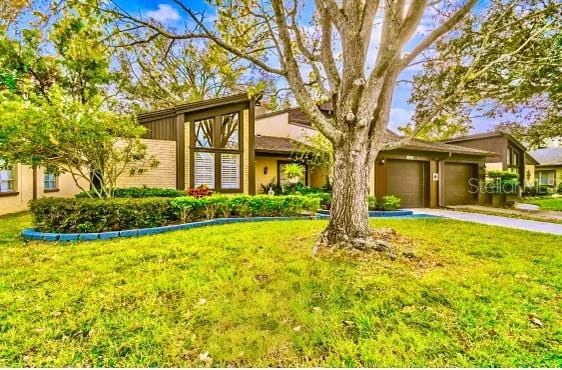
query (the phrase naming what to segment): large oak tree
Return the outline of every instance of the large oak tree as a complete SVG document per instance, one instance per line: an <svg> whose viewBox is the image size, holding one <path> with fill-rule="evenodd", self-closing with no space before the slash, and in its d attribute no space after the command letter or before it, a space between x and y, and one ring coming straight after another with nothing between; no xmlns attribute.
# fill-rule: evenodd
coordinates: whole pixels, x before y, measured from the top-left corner
<svg viewBox="0 0 562 370"><path fill-rule="evenodd" d="M219 21L214 23L205 17L205 13L196 11L190 1L173 0L174 5L183 11L188 21L186 29L171 28L126 12L115 3L101 5L106 10L120 19L122 31L132 27L141 27L148 31L147 36L158 35L172 40L207 39L233 54L249 61L270 74L282 76L299 105L315 126L334 146L334 166L333 197L330 220L322 239L326 244L359 248L376 247L368 221L368 204L369 180L379 151L395 144L389 142L387 131L391 102L399 74L436 41L456 26L471 10L477 0L465 0L459 3L441 2L430 3L426 0L317 0L313 1L285 0L252 0L212 1ZM425 37L414 37L423 19L431 10L437 23ZM327 116L317 107L320 101L330 101L333 105L333 115Z"/></svg>

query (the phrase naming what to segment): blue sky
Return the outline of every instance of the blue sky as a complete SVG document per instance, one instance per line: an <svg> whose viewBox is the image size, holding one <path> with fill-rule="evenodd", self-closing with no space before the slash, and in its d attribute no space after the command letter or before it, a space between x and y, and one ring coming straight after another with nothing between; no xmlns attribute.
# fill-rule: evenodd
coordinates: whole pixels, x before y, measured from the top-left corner
<svg viewBox="0 0 562 370"><path fill-rule="evenodd" d="M154 18L172 27L182 28L186 21L185 14L173 4L164 0L118 0L118 3L126 10L136 15L141 13L145 16ZM395 128L408 122L413 111L414 107L407 102L410 92L410 86L406 83L402 83L397 86L393 100L390 121L390 128ZM473 128L472 132L479 132L491 130L498 122L486 119L475 119L473 122ZM205 10L208 16L214 15L214 9L206 4L203 0L188 0L186 3L191 7L197 10ZM405 71L399 79L409 80L415 71ZM431 25L422 23L420 32L423 32L423 27L430 29ZM418 37L422 37L424 33L420 33Z"/></svg>

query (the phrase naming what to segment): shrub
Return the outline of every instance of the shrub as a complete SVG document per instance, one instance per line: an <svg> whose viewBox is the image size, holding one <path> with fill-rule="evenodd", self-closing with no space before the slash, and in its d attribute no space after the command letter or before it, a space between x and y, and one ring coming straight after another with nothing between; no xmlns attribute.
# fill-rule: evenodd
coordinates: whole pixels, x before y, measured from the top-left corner
<svg viewBox="0 0 562 370"><path fill-rule="evenodd" d="M391 211L396 210L400 208L401 202L400 198L397 197L392 195L388 195L390 196L386 196L382 197L381 203L377 203L377 207L382 210L387 211Z"/></svg>
<svg viewBox="0 0 562 370"><path fill-rule="evenodd" d="M137 198L160 197L172 198L176 197L185 196L187 192L179 190L167 188L156 188L142 187L138 188L132 187L134 188L118 188L114 189L113 194L113 198ZM90 194L95 196L92 191L87 192L82 192L76 195L76 198L92 198L88 195Z"/></svg>
<svg viewBox="0 0 562 370"><path fill-rule="evenodd" d="M491 171L486 174L489 179L486 183L486 192L494 194L517 194L519 191L519 175L516 173L508 171Z"/></svg>
<svg viewBox="0 0 562 370"><path fill-rule="evenodd" d="M305 196L307 196L313 198L319 199L319 204L320 208L325 209L330 209L332 198L332 194L327 192L313 192L315 193L310 193Z"/></svg>
<svg viewBox="0 0 562 370"><path fill-rule="evenodd" d="M177 216L172 207L169 199L159 198L128 199L124 198L100 199L87 199L43 198L31 202L31 210L34 216L36 226L40 231L49 232L63 232L70 233L114 231L141 228L162 226L172 223L177 220Z"/></svg>
<svg viewBox="0 0 562 370"><path fill-rule="evenodd" d="M368 199L368 208L370 211L378 209L377 208L377 201L376 197L372 196L369 196Z"/></svg>
<svg viewBox="0 0 562 370"><path fill-rule="evenodd" d="M198 187L191 189L188 190L188 195L196 198L200 198L210 196L214 193L213 192L207 185L203 184L204 185L199 185Z"/></svg>
<svg viewBox="0 0 562 370"><path fill-rule="evenodd" d="M219 217L227 217L231 216L236 217L277 216L296 216L306 211L310 212L314 212L319 208L320 202L320 198L294 195L292 196L279 196L259 195L255 196L241 195L235 196L214 196L202 198L186 197L174 198L171 203L182 222Z"/></svg>

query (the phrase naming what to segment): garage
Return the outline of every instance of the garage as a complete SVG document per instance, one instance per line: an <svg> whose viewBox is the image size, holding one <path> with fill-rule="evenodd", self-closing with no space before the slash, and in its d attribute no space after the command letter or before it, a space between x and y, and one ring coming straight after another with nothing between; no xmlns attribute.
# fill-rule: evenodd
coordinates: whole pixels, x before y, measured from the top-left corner
<svg viewBox="0 0 562 370"><path fill-rule="evenodd" d="M429 203L429 162L425 161L403 160L392 159L386 161L386 189L385 193L389 195L395 195L401 199L401 206L405 208L419 208L428 207Z"/></svg>
<svg viewBox="0 0 562 370"><path fill-rule="evenodd" d="M471 191L471 188L478 184L478 168L476 164L456 163L445 163L443 179L444 183L444 199L445 205L453 205L474 204L477 200L477 192Z"/></svg>

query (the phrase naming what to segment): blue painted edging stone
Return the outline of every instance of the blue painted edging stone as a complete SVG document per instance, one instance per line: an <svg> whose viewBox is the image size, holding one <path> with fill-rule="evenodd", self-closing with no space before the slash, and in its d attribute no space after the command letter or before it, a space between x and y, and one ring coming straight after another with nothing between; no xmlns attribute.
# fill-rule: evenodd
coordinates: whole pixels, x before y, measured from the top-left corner
<svg viewBox="0 0 562 370"><path fill-rule="evenodd" d="M395 211L369 211L369 217L392 217L407 216L411 216L413 215L413 211L409 210L397 210ZM319 210L318 212L324 215L328 215L330 214L329 210Z"/></svg>
<svg viewBox="0 0 562 370"><path fill-rule="evenodd" d="M106 240L119 237L119 233L118 231L114 231L112 232L105 232L99 233L99 238L103 240Z"/></svg>
<svg viewBox="0 0 562 370"><path fill-rule="evenodd" d="M81 233L79 236L79 240L97 240L99 237L99 233Z"/></svg>
<svg viewBox="0 0 562 370"><path fill-rule="evenodd" d="M183 230L213 225L247 222L277 221L300 220L317 220L328 219L330 216L323 214L315 214L317 215L306 217L297 216L287 217L265 217L231 218L220 218L216 219L199 221L190 223L150 228L96 233L42 233L32 228L24 229L21 235L26 240L63 241L77 241L106 240L116 238L122 238L158 234L170 231Z"/></svg>

